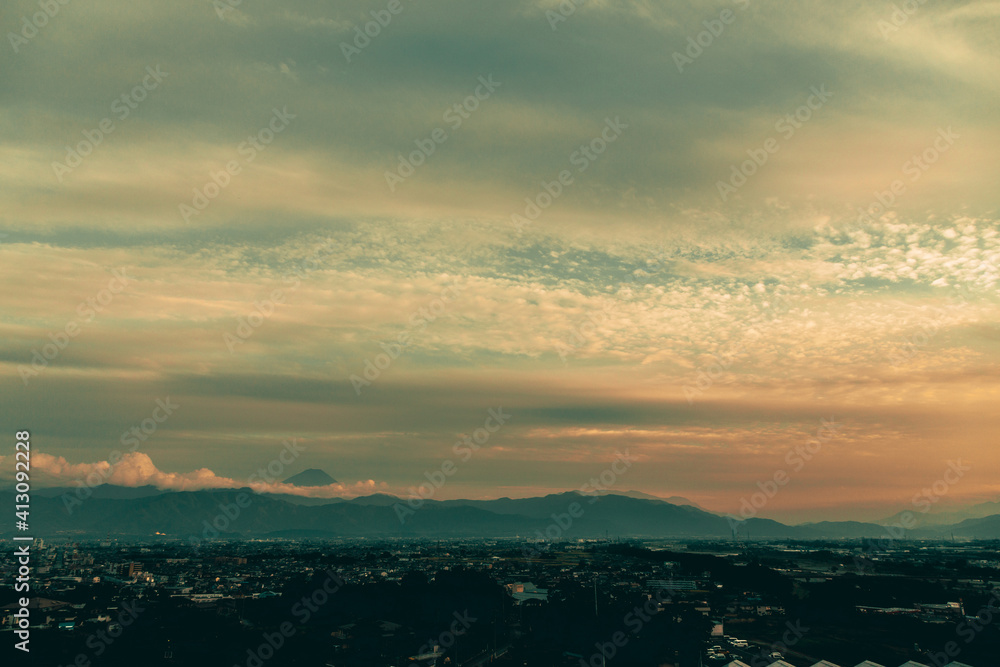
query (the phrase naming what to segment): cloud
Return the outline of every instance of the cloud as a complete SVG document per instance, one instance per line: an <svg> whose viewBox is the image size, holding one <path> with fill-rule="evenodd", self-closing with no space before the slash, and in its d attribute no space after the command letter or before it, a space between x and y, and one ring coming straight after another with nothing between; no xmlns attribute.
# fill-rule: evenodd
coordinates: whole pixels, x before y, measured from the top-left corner
<svg viewBox="0 0 1000 667"><path fill-rule="evenodd" d="M518 486L576 488L580 466L626 439L669 470L664 451L699 459L689 469L704 488L750 468L734 455L785 418L802 422L836 409L893 438L851 437L859 456L901 456L894 443L921 434L937 445L992 456L988 436L997 375L1000 226L997 209L998 4L981 0L922 5L898 30L879 34L892 9L863 2L671 2L590 0L554 29L546 15L557 1L410 3L349 63L340 49L372 15L366 2L245 2L220 14L205 0L110 0L61 12L8 63L0 109L0 280L7 288L0 320L0 387L5 403L0 428L37 427L53 470L77 471L69 461L101 459L168 394L185 406L112 472L131 484L154 479L173 488L245 479L283 437L304 437L339 479L379 479L401 489L441 463L455 437L480 422L483 409L501 404L518 410L518 419L482 458L493 464L487 472L470 465L450 488L478 495ZM778 132L775 125L823 84L833 95L724 203L716 184ZM177 209L241 154L239 147L285 107L296 118L199 213L186 222ZM737 18L681 73L672 57L726 8ZM392 193L384 176L440 126L448 138ZM520 234L510 222L566 168L575 180ZM406 332L407 348L360 397L348 381ZM170 73L125 119L111 106L142 79L148 65ZM61 183L52 168L106 119L115 126ZM617 116L629 127L584 170L570 160ZM503 84L456 128L444 119L489 74ZM278 288L283 292L263 322L230 351L226 342ZM90 305L121 266L137 278L98 311ZM958 138L914 179L911 161L924 156L945 127ZM459 283L462 297L425 316L446 285ZM79 331L54 359L41 356L72 324ZM738 428L740 438L694 438L689 430ZM691 406L684 390L712 372L711 387ZM16 0L7 16L31 15L38 3ZM302 264L321 243L324 250L305 273ZM884 206L898 179L906 188ZM922 483L912 471L900 483Z"/></svg>
<svg viewBox="0 0 1000 667"><path fill-rule="evenodd" d="M191 491L248 487L259 493L277 493L316 498L353 497L379 492L387 493L388 485L370 480L361 481L351 484L338 483L316 487L301 487L274 481L266 481L266 476L257 475L253 479L241 480L219 476L206 467L185 473L170 473L159 470L147 454L140 452L128 452L114 465L106 461L70 464L64 457L37 452L33 458L33 468L44 475L50 483L81 483L91 486L104 483L126 487L153 486L164 491Z"/></svg>
<svg viewBox="0 0 1000 667"><path fill-rule="evenodd" d="M188 1L165 7L146 1L89 6L51 21L31 51L10 66L4 108L0 206L9 224L22 228L131 228L134 223L184 230L177 206L237 154L240 143L264 126L274 106L289 108L298 118L197 219L201 225L224 226L265 211L284 218L325 217L331 211L361 219L502 218L569 164L571 153L595 137L607 116L622 116L631 126L578 180L577 185L546 213L548 225L602 230L608 217L642 227L676 219L677 207L725 211L731 218L774 197L800 204L821 201L833 211L848 202L864 206L875 189L887 189L906 159L923 150L941 125L953 125L963 139L900 204L918 211L954 198L986 209L996 205L994 182L996 127L988 110L1000 92L995 37L981 25L997 18L995 2L965 2L923 7L889 39L880 38L877 23L889 13L861 2L806 2L791 9L776 0L713 3L587 2L554 32L543 13L552 3L498 3L473 10L454 0L426 7L409 5L349 64L337 46L354 38L354 27L372 19L364 2L321 6L302 0L275 6L245 3L218 16L211 3ZM716 182L775 132L775 122L805 102L810 86L826 83L835 97L770 159L730 206L717 201ZM60 184L51 166L112 112L110 105L155 63L171 75ZM449 138L399 191L389 194L384 174L437 127L448 129ZM678 73L671 56L727 7L739 17L687 71ZM493 73L504 85L454 132L443 118L445 111L471 94L479 76ZM85 79L56 64L71 61L88 71ZM100 46L107 38L119 47L110 55Z"/></svg>

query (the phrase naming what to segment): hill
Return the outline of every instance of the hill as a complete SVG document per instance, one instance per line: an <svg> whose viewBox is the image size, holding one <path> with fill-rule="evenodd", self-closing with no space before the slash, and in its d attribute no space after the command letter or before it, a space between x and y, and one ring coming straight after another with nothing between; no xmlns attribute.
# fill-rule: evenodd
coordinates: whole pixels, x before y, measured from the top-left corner
<svg viewBox="0 0 1000 667"><path fill-rule="evenodd" d="M587 496L575 491L521 499L424 501L421 505L381 493L348 501L341 499L317 499L317 504L296 502L294 498L255 493L249 489L223 489L188 492L165 492L135 498L92 497L81 502L67 503L63 497L32 497L32 531L39 536L164 536L183 539L214 537L258 537L270 535L326 535L334 537L520 537L528 539L567 539L615 537L733 538L734 524L730 519L687 505L674 504L663 500L611 494ZM886 530L875 524L833 521L792 527L769 519L753 518L738 524L739 537L804 539L878 537ZM956 527L956 535L982 536L993 533L1000 517L968 521ZM10 493L0 493L0 501L14 503Z"/></svg>

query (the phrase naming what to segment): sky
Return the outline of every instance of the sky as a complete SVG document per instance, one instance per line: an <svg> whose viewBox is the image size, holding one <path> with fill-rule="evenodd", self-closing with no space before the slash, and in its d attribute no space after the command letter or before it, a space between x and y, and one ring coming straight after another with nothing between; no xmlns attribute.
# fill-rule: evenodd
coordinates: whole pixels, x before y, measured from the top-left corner
<svg viewBox="0 0 1000 667"><path fill-rule="evenodd" d="M412 493L420 486L435 499L521 497L578 489L607 471L623 451L636 461L606 489L685 497L713 510L734 512L759 492L756 515L792 522L887 516L929 497L934 508L1000 499L998 468L1000 193L1000 1L899 4L854 1L439 1L208 0L67 2L46 17L35 1L11 0L0 14L0 272L0 428L32 432L36 484L68 485L95 473L113 483L183 489L241 486L270 464L278 481L305 468L322 468L339 481L329 494ZM13 475L7 455L0 478Z"/></svg>

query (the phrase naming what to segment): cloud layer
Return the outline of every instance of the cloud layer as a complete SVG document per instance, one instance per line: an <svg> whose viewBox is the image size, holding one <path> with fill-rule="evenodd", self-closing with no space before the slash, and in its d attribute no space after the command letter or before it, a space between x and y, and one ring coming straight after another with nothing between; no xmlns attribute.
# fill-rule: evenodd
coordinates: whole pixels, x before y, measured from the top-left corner
<svg viewBox="0 0 1000 667"><path fill-rule="evenodd" d="M57 457L43 453L36 454L33 460L35 473L41 473L41 481L60 486L92 488L101 484L109 484L126 487L152 486L164 491L193 491L211 489L250 488L259 493L277 493L316 498L353 497L379 492L386 492L387 486L371 480L357 482L353 484L336 483L323 486L302 487L274 480L265 473L258 473L245 480L218 476L208 467L185 473L170 473L159 470L148 455L140 452L128 452L115 462L101 461L94 463L70 463L62 456ZM9 457L1 457L0 463L10 464Z"/></svg>
<svg viewBox="0 0 1000 667"><path fill-rule="evenodd" d="M246 479L292 437L308 444L309 465L358 482L336 494L415 487L498 407L514 415L454 476L439 497L518 495L578 488L626 443L647 463L628 487L730 510L782 465L787 452L830 416L846 424L826 459L817 456L765 510L778 518L809 519L902 506L955 455L975 463L952 496L972 501L998 495L987 471L1000 464L990 436L996 429L1000 223L997 198L1000 4L983 0L924 4L903 23L893 23L892 9L861 2L586 2L564 21L552 22L558 2L410 3L366 43L357 36L380 8L369 3L246 2L226 11L196 0L167 3L111 1L97 7L67 4L36 35L0 54L0 279L7 287L0 312L0 428L33 430L40 464L56 478L103 470L112 451L134 448L109 476L123 483L194 489ZM38 3L15 0L0 20L14 33ZM718 36L702 32L726 9L735 17ZM486 98L481 77L498 83Z"/></svg>

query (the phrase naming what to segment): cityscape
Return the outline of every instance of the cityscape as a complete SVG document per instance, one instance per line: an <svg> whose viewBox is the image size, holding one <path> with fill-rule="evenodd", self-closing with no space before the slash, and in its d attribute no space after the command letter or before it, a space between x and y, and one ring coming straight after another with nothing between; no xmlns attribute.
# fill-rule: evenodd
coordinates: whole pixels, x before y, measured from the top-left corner
<svg viewBox="0 0 1000 667"><path fill-rule="evenodd" d="M661 539L631 535L572 537L600 531L603 504L616 513L640 514L644 505L700 515L703 510L633 494L586 495L578 492L522 501L511 520L524 526L547 524L526 534L496 537L334 537L313 529L293 529L294 518L282 517L285 529L271 532L250 509L254 504L285 501L256 498L237 516L237 493L211 493L184 505L183 517L156 516L153 499L177 509L174 494L98 486L92 491L103 515L116 503L137 504L147 528L127 522L125 509L113 511L116 528L101 537L87 531L60 531L31 543L31 575L19 577L18 555L6 553L0 566L5 583L30 580L31 600L22 608L14 584L1 588L2 632L9 638L21 628L30 629L33 664L85 667L89 665L320 665L332 667L465 666L743 665L844 666L990 666L1000 648L1000 627L992 622L1000 593L1000 539L928 539L894 525L869 524L851 537L801 539L743 535L747 521L727 516L733 535ZM402 498L377 495L328 503L395 515ZM690 532L689 526L658 517L661 532ZM510 524L469 524L470 530L504 533ZM300 481L325 481L320 470L296 475ZM406 533L406 521L386 532ZM70 489L49 501L63 503ZM845 529L826 526L831 536ZM369 516L369 526L386 525ZM447 513L447 506L423 510Z"/></svg>

